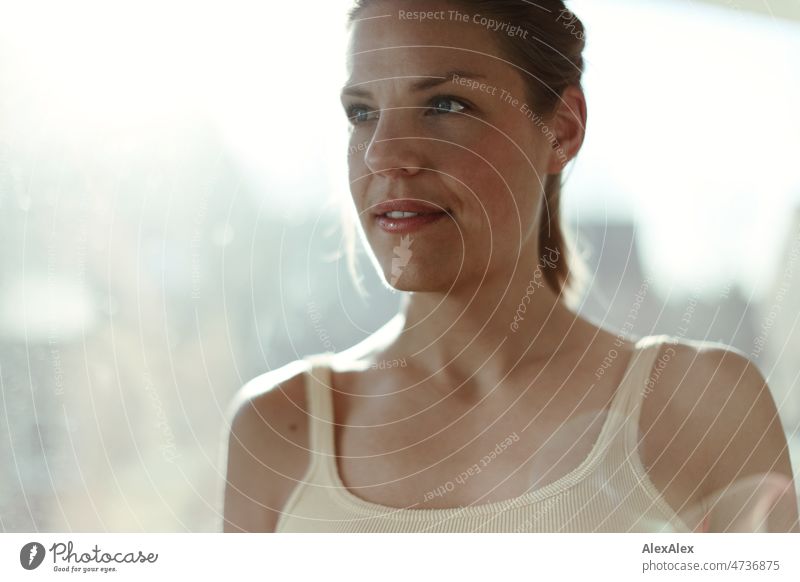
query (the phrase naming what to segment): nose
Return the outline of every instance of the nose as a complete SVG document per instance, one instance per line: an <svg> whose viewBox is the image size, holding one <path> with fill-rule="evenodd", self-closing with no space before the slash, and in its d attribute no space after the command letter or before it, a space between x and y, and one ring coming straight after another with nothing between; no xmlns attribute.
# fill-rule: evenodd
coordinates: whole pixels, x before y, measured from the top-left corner
<svg viewBox="0 0 800 582"><path fill-rule="evenodd" d="M414 114L414 109L401 109L382 111L378 120L375 132L365 153L365 163L370 172L388 177L412 176L424 169L423 153L424 147L424 140L420 134L414 131L410 118Z"/></svg>

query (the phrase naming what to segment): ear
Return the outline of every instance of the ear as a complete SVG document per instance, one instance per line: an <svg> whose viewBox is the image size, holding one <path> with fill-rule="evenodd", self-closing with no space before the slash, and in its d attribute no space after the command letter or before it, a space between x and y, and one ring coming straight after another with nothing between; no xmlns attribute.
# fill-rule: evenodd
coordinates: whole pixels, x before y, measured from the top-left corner
<svg viewBox="0 0 800 582"><path fill-rule="evenodd" d="M569 161L573 159L582 147L585 136L587 117L586 99L582 90L577 85L570 85L565 89L551 118L551 122L556 139L552 144L552 153L548 167L548 173L557 174L561 172Z"/></svg>

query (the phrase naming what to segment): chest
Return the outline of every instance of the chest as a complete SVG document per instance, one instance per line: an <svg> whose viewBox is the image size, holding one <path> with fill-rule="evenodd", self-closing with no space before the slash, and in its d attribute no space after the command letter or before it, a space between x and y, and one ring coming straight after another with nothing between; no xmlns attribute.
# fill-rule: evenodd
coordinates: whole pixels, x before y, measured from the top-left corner
<svg viewBox="0 0 800 582"><path fill-rule="evenodd" d="M564 390L539 397L497 398L474 404L447 398L439 402L391 396L366 401L338 395L334 401L336 424L334 432L337 471L343 484L360 499L391 507L424 508L459 507L511 499L559 480L579 467L591 453L607 419L613 389L605 392L601 389L569 394Z"/></svg>

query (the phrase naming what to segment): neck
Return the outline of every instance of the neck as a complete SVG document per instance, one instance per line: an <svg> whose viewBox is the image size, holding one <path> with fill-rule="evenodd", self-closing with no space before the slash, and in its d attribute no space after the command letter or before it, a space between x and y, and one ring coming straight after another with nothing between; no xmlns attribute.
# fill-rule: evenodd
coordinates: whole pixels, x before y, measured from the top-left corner
<svg viewBox="0 0 800 582"><path fill-rule="evenodd" d="M544 279L544 271L542 267L528 272L517 272L512 276L488 278L470 289L455 288L445 293L413 293L406 296L401 330L391 348L392 352L407 357L414 367L432 374L442 374L447 378L469 379L485 386L491 386L524 363L546 362L560 346L566 345L569 333L578 319L577 315L568 309Z"/></svg>

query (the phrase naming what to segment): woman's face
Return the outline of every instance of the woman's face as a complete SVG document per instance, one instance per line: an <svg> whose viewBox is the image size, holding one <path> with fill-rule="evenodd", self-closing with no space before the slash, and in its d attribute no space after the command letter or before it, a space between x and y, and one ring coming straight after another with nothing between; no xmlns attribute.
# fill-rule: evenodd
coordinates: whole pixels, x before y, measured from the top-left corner
<svg viewBox="0 0 800 582"><path fill-rule="evenodd" d="M536 263L535 243L538 232L538 213L546 174L554 170L552 135L536 122L537 107L529 99L522 73L504 61L494 34L481 25L459 20L452 11L466 12L457 6L444 3L381 1L364 8L353 27L348 54L349 78L341 99L351 121L349 168L352 194L367 240L384 275L395 288L408 291L446 292L459 284L479 284L485 277L509 275L516 265L525 270ZM415 14L424 11L424 19Z"/></svg>

